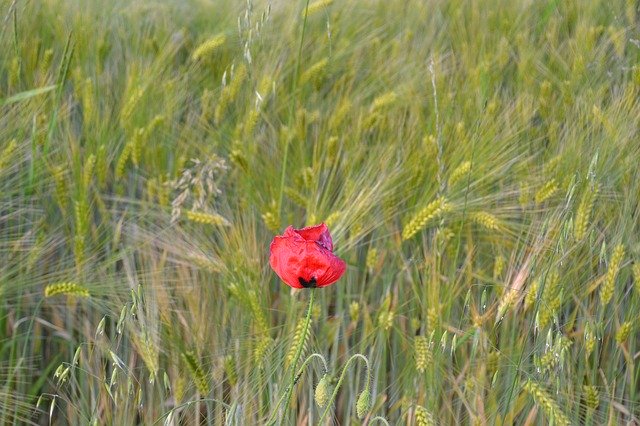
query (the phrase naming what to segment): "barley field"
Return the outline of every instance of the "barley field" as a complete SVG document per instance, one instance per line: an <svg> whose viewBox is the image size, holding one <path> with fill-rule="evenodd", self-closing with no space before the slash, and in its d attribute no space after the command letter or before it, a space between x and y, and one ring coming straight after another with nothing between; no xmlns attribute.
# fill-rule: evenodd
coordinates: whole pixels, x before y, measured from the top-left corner
<svg viewBox="0 0 640 426"><path fill-rule="evenodd" d="M640 4L634 0L310 0L0 0L0 424L71 425L640 425L640 227ZM291 289L270 268L270 242L290 225L299 228L323 223L331 230L334 253L346 262L346 273L334 284L321 288Z"/></svg>

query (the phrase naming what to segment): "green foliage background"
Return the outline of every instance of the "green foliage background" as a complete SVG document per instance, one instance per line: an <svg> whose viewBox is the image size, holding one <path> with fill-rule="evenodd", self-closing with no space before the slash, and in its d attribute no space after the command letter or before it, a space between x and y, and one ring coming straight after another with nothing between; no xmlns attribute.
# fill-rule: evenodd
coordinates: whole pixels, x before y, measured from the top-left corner
<svg viewBox="0 0 640 426"><path fill-rule="evenodd" d="M296 345L326 358L333 385L347 359L358 352L369 358L370 372L359 361L351 364L331 410L335 424L367 424L379 415L392 424L622 424L640 419L638 319L640 302L640 104L640 12L636 1L385 0L288 2L180 1L0 0L0 424L263 424L287 386ZM318 291L309 337L300 334L308 292L291 292L268 267L268 242L290 224L299 227L324 221L330 226L337 252L349 265L342 281ZM314 403L314 389L323 371L314 359L299 380L291 403L276 414L280 424L316 424L322 411ZM372 407L363 421L356 418L356 402L369 373L372 380Z"/></svg>

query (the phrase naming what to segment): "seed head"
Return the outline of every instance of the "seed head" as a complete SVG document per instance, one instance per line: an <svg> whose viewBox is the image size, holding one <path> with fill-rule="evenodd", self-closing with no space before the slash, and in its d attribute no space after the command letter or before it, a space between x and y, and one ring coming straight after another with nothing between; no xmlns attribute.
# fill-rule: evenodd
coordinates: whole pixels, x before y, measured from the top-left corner
<svg viewBox="0 0 640 426"><path fill-rule="evenodd" d="M331 386L329 377L326 373L318 383L316 387L314 397L315 395L315 400L319 407L325 407L328 401L331 394Z"/></svg>
<svg viewBox="0 0 640 426"><path fill-rule="evenodd" d="M358 398L356 406L356 414L359 419L363 419L370 409L371 407L371 395L368 383Z"/></svg>

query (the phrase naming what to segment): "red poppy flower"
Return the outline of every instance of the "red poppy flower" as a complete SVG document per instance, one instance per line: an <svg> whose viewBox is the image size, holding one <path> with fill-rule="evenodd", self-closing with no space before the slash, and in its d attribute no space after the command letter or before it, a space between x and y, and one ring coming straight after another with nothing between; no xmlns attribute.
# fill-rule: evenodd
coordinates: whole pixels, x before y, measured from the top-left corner
<svg viewBox="0 0 640 426"><path fill-rule="evenodd" d="M346 265L344 261L333 254L333 243L327 226L323 223L318 225L295 230L292 226L287 227L283 236L275 236L270 246L270 265L279 277L288 285L294 288L307 288L324 287L335 283L345 271Z"/></svg>

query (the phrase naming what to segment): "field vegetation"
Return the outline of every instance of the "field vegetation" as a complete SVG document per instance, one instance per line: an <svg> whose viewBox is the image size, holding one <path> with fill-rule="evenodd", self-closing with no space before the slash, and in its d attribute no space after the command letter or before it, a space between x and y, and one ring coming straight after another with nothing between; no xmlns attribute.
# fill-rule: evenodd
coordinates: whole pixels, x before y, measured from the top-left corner
<svg viewBox="0 0 640 426"><path fill-rule="evenodd" d="M0 0L0 424L157 425L361 424L586 425L640 424L640 238L640 9L633 0L496 0L232 1L194 0ZM315 290L310 328L303 327L310 290L292 291L269 268L269 242L289 225L300 227L323 222L331 229L336 253L347 262L347 272L335 285ZM285 396L297 370L300 374L289 400Z"/></svg>

